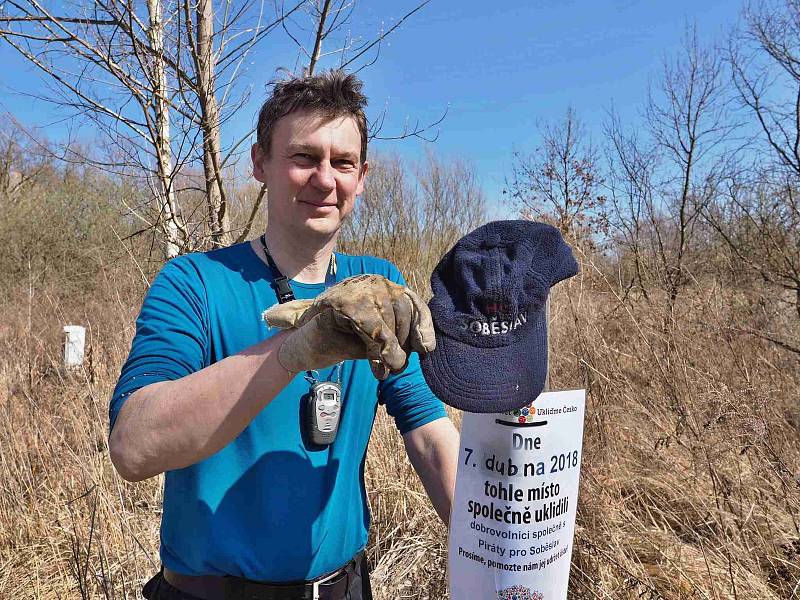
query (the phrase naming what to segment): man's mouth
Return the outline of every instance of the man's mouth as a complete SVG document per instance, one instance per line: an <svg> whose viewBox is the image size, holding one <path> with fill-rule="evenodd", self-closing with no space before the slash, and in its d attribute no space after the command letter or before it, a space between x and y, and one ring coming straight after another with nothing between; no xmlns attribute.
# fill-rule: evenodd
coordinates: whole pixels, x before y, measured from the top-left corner
<svg viewBox="0 0 800 600"><path fill-rule="evenodd" d="M307 204L316 207L320 208L329 207L335 207L338 205L334 202L335 203L325 203L300 200L301 203Z"/></svg>

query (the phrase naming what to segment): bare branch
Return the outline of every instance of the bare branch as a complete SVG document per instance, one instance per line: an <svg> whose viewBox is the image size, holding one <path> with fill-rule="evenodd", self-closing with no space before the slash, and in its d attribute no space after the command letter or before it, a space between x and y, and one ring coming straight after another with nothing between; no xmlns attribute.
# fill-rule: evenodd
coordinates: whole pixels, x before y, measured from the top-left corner
<svg viewBox="0 0 800 600"><path fill-rule="evenodd" d="M443 122L447 115L449 110L449 104L437 120L429 124L422 126L417 118L413 127L409 127L407 120L400 134L389 136L383 136L379 133L384 121L385 115L374 122L370 129L369 139L390 140L398 140L411 137L415 137L431 143L435 142L439 134L438 129L435 136L429 137L424 135Z"/></svg>
<svg viewBox="0 0 800 600"><path fill-rule="evenodd" d="M240 234L234 243L241 243L245 241L250 233L254 221L261 207L263 199L267 191L267 186L262 183L259 193L254 202L250 213Z"/></svg>
<svg viewBox="0 0 800 600"><path fill-rule="evenodd" d="M431 0L426 0L400 18L389 30L383 33L360 51L354 56L340 66L340 68L344 69L365 54L375 46L378 45L389 35L396 29L401 26L405 20L429 4Z"/></svg>
<svg viewBox="0 0 800 600"><path fill-rule="evenodd" d="M313 75L316 64L319 59L323 40L327 34L325 31L325 25L330 6L330 0L324 0L323 6L319 16L317 30L315 38L314 47L311 54L309 65L307 71L308 75Z"/></svg>

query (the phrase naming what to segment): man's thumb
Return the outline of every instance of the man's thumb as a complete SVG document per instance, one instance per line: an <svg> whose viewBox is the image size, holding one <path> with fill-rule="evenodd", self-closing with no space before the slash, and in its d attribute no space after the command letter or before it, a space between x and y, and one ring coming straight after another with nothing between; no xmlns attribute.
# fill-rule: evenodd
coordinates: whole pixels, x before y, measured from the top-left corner
<svg viewBox="0 0 800 600"><path fill-rule="evenodd" d="M309 307L313 304L313 300L296 300L289 302L275 305L262 313L262 317L269 326L275 328L288 329L298 327L300 319Z"/></svg>

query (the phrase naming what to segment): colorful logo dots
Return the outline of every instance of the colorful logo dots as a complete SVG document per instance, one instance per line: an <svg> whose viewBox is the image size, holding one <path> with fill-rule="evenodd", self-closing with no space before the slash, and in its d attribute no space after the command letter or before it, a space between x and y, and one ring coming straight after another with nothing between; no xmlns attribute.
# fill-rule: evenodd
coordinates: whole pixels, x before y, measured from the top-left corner
<svg viewBox="0 0 800 600"><path fill-rule="evenodd" d="M529 405L512 411L505 414L515 417L517 421L522 424L532 422L534 417L536 413L536 409L533 405L533 402Z"/></svg>

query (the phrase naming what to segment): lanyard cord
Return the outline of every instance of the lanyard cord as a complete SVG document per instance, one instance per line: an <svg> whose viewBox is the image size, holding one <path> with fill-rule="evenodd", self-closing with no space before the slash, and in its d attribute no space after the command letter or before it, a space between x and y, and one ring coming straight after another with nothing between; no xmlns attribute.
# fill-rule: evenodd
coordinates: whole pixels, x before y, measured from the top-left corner
<svg viewBox="0 0 800 600"><path fill-rule="evenodd" d="M295 300L295 297L288 280L277 267L268 249L266 242L265 233L260 238L267 262L272 273L274 282L276 287L276 294L279 303L284 303ZM335 254L332 253L325 280L325 289L336 284L336 263Z"/></svg>
<svg viewBox="0 0 800 600"><path fill-rule="evenodd" d="M279 303L281 304L295 300L295 296L287 278L278 268L267 247L265 233L260 238L267 262L271 272L276 289L276 295ZM337 268L335 254L332 253L329 265L326 272L325 285L326 289L336 284L336 272ZM334 367L337 379L337 384L341 382L342 361ZM307 371L305 378L312 384L317 381L314 375L317 371Z"/></svg>

